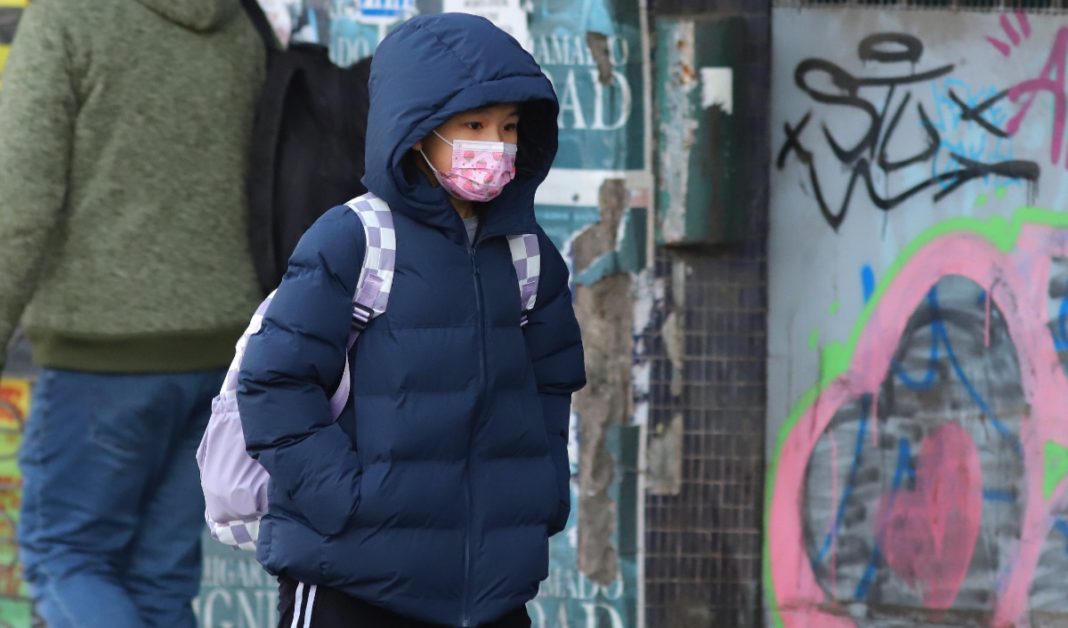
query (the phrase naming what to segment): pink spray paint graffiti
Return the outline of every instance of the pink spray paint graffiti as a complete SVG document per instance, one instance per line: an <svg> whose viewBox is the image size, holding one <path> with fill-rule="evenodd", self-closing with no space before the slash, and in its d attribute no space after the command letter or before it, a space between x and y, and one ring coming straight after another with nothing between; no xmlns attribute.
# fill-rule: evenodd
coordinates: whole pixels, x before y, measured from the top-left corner
<svg viewBox="0 0 1068 628"><path fill-rule="evenodd" d="M1068 219L1065 215L1026 209L1015 224L963 219L933 228L884 280L855 336L850 367L800 410L781 444L769 501L768 553L771 585L778 617L787 626L854 626L845 605L863 600L878 613L879 603L915 609L911 619L1000 626L1027 625L1043 598L1068 595L1068 583L1045 572L1063 570L1064 542L1058 536L1068 504L1064 473L1049 476L1047 453L1068 443L1063 417L1068 415L1068 379L1063 362L1065 347L1059 315L1051 316L1050 298L1065 278L1057 274L1068 256ZM805 508L826 473L829 434L854 436L856 444L836 508ZM867 433L873 423L882 423L879 448L871 445ZM832 512L831 535L819 512ZM871 557L860 561L841 557L846 552Z"/></svg>
<svg viewBox="0 0 1068 628"><path fill-rule="evenodd" d="M1068 626L1068 365L1068 183L1056 174L1068 164L1068 16L1029 16L1021 10L992 15L940 12L892 14L858 9L780 12L773 83L779 148L773 172L769 328L769 422L778 428L767 484L765 570L770 618L775 625L896 627L901 625ZM857 47L826 45L840 33ZM859 287L849 275L863 268Z"/></svg>
<svg viewBox="0 0 1068 628"><path fill-rule="evenodd" d="M969 433L957 423L950 422L936 427L923 441L916 467L915 491L888 490L882 497L876 517L876 537L890 568L911 587L920 589L925 607L943 610L951 608L968 571L979 532L982 502L981 472L978 451Z"/></svg>
<svg viewBox="0 0 1068 628"><path fill-rule="evenodd" d="M1014 13L1014 20L1005 15L1000 16L999 21L1003 34L1009 39L1011 45L1007 43L998 37L992 36L988 36L986 39L993 47L1005 57L1010 57L1012 50L1012 46L1018 46L1022 40L1030 36L1031 32L1031 27L1029 18L1025 11L1019 10Z"/></svg>
<svg viewBox="0 0 1068 628"><path fill-rule="evenodd" d="M1055 166L1060 161L1065 133L1066 116L1068 116L1068 94L1066 94L1068 75L1068 27L1061 27L1058 31L1044 66L1036 77L1022 81L1010 89L1008 93L1009 99L1013 102L1023 101L1018 111L1009 121L1006 130L1011 136L1017 134L1023 122L1031 111L1038 95L1046 93L1052 97L1053 103L1050 160Z"/></svg>

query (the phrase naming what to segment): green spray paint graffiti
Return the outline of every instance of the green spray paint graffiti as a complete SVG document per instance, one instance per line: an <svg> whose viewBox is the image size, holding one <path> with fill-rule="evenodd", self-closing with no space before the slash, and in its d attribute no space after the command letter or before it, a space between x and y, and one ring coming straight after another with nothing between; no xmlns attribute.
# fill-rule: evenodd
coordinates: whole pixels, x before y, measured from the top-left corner
<svg viewBox="0 0 1068 628"><path fill-rule="evenodd" d="M0 628L29 626L31 618L31 608L26 587L22 579L16 551L15 534L21 500L21 475L16 462L16 454L21 443L23 427L28 413L30 399L31 383L27 378L0 380Z"/></svg>
<svg viewBox="0 0 1068 628"><path fill-rule="evenodd" d="M769 340L768 419L770 433L764 570L769 614L776 625L1063 625L1068 617L1063 571L1068 568L1066 487L1068 434L1063 426L1068 317L1068 220L1063 211L1068 190L1056 175L1062 167L1064 109L1031 107L1041 89L1062 105L1068 24L1062 16L1039 20L1021 11L888 13L849 8L826 11L775 9L772 85L776 159L773 169L769 260Z"/></svg>
<svg viewBox="0 0 1068 628"><path fill-rule="evenodd" d="M1047 572L1064 567L1059 563L1068 473L1064 455L1068 435L1062 427L1065 354L1062 297L1057 295L1052 319L1047 302L1064 278L1062 261L1068 253L1068 214L1027 207L1014 212L1011 219L955 219L933 226L905 248L879 283L846 343L837 346L819 385L803 395L780 430L767 479L766 508L765 580L775 625L853 625L833 608L841 598L864 599L872 587L890 588L890 575L878 575L884 569L913 581L927 607L946 619L955 609L979 611L993 625L1013 624L1055 590L1066 592L1046 578ZM959 561L944 555L928 555L922 561L938 568L937 584L925 581L919 558L895 554L896 533L913 515L884 503L870 515L876 531L868 547L874 554L865 573L846 575L845 559L835 574L833 553L836 543L858 543L857 537L839 541L847 526L839 516L826 537L797 511L795 496L809 493L815 457L838 459L834 433L848 433L849 415L859 413L854 470L869 448L885 447L889 435L900 455L886 484L901 504L910 495L922 495L925 476L940 473L925 466L925 454L904 454L909 444L885 400L891 390L899 414L908 388L930 391L942 375L924 374L906 349L908 335L917 333L917 317L935 321L930 333L931 369L939 351L979 409L978 417L999 432L993 443L970 431L967 411L952 419L927 417L939 426L954 426L953 447L970 446L999 464L997 476L976 459L972 480L984 477L983 484L962 484L962 478L928 477L928 484L952 491L924 508L948 503L956 512L972 510L974 519L963 518L931 543L967 542ZM965 338L954 331L966 309L951 303L951 290L964 282L991 288L972 293L965 301L987 316L985 338L978 332L978 346L988 356L1009 348L1020 366L998 371L1019 378L1018 394L1028 409L1025 422L996 407L989 383L975 370L976 358L954 367L966 355ZM1007 508L1020 520L1014 527L999 517L1001 530L1027 542L1019 552L984 556L975 542L986 523L979 515L980 509ZM1010 576L1001 581L986 605L969 604L970 573L986 569L983 560L994 560ZM836 497L859 518L853 492L856 472L830 472L846 478ZM923 447L942 448L941 456L964 460L933 441L937 431L928 425ZM801 563L789 558L799 538L813 539ZM912 475L913 487L896 494L897 478ZM1016 456L1023 457L1016 472L1007 471ZM924 511L924 521L937 521L939 515ZM1007 453L991 454L1002 442ZM901 347L884 340L901 337Z"/></svg>

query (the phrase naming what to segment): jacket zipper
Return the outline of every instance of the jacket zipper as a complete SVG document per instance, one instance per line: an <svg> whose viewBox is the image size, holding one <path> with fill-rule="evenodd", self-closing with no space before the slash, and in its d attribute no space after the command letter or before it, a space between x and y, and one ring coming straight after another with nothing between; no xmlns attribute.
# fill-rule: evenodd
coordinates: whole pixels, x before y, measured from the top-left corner
<svg viewBox="0 0 1068 628"><path fill-rule="evenodd" d="M471 450L475 426L480 417L485 396L486 376L486 350L484 318L484 308L479 267L477 261L477 252L478 238L470 248L470 255L473 271L473 277L476 296L477 322L479 329L479 392L472 420L468 427L468 443L465 462L465 493L467 513L467 524L465 528L464 587L463 613L461 626L465 628L472 626L470 615L471 575L471 551L472 503L470 469L471 463Z"/></svg>

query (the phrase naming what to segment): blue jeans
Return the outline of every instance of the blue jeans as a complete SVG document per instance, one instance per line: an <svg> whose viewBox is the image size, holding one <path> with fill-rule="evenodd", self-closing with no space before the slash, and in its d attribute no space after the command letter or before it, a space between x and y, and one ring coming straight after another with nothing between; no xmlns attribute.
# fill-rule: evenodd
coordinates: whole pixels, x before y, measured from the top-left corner
<svg viewBox="0 0 1068 628"><path fill-rule="evenodd" d="M201 569L200 536L204 527L204 504L194 455L210 414L210 399L217 393L226 370L171 374L123 375L44 369L36 384L19 458L23 479L23 500L18 532L20 558L39 613L51 628L106 626L116 628L155 626L170 628L194 627L196 623L191 604L198 591Z"/></svg>

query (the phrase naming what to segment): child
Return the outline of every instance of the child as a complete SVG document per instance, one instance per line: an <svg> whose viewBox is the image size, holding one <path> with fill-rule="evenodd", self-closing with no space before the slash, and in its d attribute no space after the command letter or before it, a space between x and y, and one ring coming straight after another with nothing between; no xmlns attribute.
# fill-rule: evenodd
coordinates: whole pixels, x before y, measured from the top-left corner
<svg viewBox="0 0 1068 628"><path fill-rule="evenodd" d="M534 60L512 38L483 18L456 13L410 19L383 41L372 61L365 186L391 206L398 248L387 313L371 322L352 350L352 398L336 424L328 402L342 375L354 293L364 251L364 233L358 217L346 206L329 210L301 239L259 333L250 339L240 374L239 401L248 450L271 473L270 508L261 525L257 559L280 580L282 626L530 626L525 607L547 575L549 537L562 529L569 513L569 473L566 449L571 394L585 384L582 348L561 256L534 220L533 198L556 153L558 104L551 86ZM523 328L517 280L505 235L537 233L542 257L538 299ZM467 169L470 147L488 150L476 173Z"/></svg>

